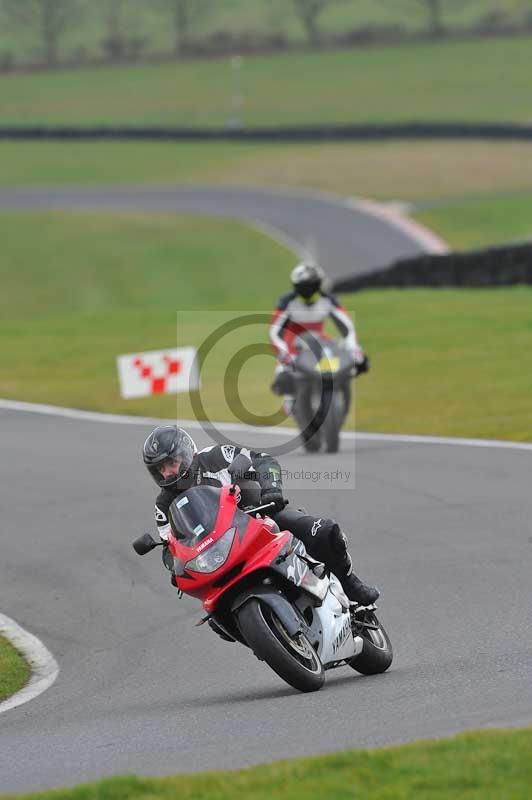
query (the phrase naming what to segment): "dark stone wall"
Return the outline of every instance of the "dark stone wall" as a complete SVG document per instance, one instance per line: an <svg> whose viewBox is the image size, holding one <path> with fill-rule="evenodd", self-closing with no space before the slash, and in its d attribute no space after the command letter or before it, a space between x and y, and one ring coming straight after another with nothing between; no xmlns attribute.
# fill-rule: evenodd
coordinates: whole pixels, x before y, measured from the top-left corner
<svg viewBox="0 0 532 800"><path fill-rule="evenodd" d="M446 287L488 287L507 286L517 284L532 284L532 243L499 247L463 253L453 253L445 255L426 255L397 261L387 268L340 280L334 284L334 291L355 292L367 288Z"/></svg>
<svg viewBox="0 0 532 800"><path fill-rule="evenodd" d="M313 125L259 128L232 127L210 128L146 127L49 125L19 126L0 126L0 139L31 140L43 139L78 140L102 139L111 140L209 140L268 141L372 141L411 139L478 139L501 140L532 140L532 125L525 125L490 123L455 123L408 122L398 123L347 125Z"/></svg>

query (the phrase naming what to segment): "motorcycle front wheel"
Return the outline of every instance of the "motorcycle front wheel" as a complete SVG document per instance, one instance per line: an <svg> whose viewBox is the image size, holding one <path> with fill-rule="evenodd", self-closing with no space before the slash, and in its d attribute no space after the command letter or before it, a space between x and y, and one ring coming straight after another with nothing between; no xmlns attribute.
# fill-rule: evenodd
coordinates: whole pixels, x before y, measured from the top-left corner
<svg viewBox="0 0 532 800"><path fill-rule="evenodd" d="M298 383L295 398L293 415L301 433L303 446L306 451L312 453L317 452L321 449L322 443L322 437L320 428L321 424L319 417L319 397L314 394L312 388L303 383Z"/></svg>
<svg viewBox="0 0 532 800"><path fill-rule="evenodd" d="M238 611L238 622L241 633L256 656L267 663L285 682L302 692L310 692L319 690L325 681L324 668L318 655L305 635L301 633L294 637L290 636L279 619L270 607L253 597Z"/></svg>
<svg viewBox="0 0 532 800"><path fill-rule="evenodd" d="M327 410L324 418L323 427L327 452L332 453L338 452L340 443L340 431L344 417L344 397L337 388L322 400Z"/></svg>

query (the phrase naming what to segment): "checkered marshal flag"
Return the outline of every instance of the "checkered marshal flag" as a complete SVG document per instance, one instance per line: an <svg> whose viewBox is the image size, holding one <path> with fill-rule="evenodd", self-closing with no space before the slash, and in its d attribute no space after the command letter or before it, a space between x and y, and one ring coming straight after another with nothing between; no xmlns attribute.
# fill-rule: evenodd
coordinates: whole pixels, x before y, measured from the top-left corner
<svg viewBox="0 0 532 800"><path fill-rule="evenodd" d="M178 393L198 390L199 386L199 378L196 359L196 349L192 347L181 348L122 355L117 356L117 365L121 396L127 399L143 397L153 395Z"/></svg>

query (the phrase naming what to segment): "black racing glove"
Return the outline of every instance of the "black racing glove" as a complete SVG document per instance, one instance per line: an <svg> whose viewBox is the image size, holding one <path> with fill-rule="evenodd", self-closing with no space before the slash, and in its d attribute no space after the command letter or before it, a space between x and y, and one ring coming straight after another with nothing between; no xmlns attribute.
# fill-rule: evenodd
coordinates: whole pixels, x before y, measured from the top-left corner
<svg viewBox="0 0 532 800"><path fill-rule="evenodd" d="M261 497L261 505L272 503L276 504L271 509L263 510L267 513L274 513L280 511L285 507L286 503L283 497L282 490L279 488L272 487L264 490Z"/></svg>
<svg viewBox="0 0 532 800"><path fill-rule="evenodd" d="M357 374L361 374L367 372L369 372L370 366L370 362L369 357L365 354L364 359L364 360L356 365L357 369Z"/></svg>

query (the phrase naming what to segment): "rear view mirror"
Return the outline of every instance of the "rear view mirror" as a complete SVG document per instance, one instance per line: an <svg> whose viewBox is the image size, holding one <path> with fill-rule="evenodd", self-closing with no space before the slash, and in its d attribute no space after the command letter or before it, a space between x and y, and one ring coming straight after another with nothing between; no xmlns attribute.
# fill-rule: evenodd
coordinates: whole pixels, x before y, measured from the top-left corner
<svg viewBox="0 0 532 800"><path fill-rule="evenodd" d="M156 547L163 544L161 543L157 543L149 533L145 533L145 534L136 539L133 543L133 547L136 553L141 556L146 554L152 550Z"/></svg>

